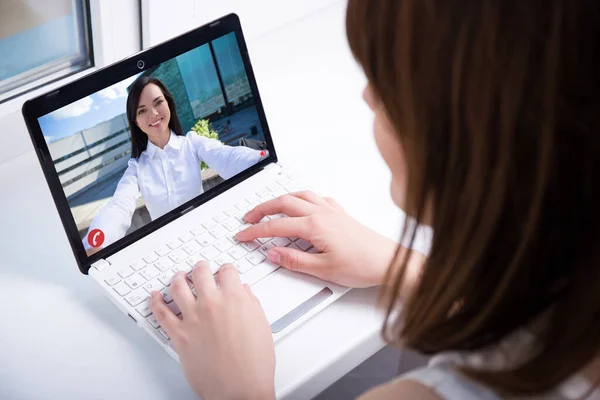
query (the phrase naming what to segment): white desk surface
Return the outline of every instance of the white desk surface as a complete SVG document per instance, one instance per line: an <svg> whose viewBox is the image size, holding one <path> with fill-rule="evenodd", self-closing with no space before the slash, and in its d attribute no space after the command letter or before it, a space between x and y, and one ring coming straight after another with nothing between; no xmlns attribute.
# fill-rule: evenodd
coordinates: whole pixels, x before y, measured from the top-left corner
<svg viewBox="0 0 600 400"><path fill-rule="evenodd" d="M33 151L0 165L0 283L0 399L192 399L196 396L186 383L180 367L149 337L108 301L90 279L79 273L36 157ZM261 37L248 45L275 144L282 162L300 166L325 189L325 194L333 194L354 217L389 237L397 237L403 216L389 198L389 174L372 140L372 115L361 99L364 77L352 58L346 42L344 23L345 2L339 2L295 23ZM305 399L313 397L382 347L379 333L383 316L375 307L377 289L352 291L292 333L276 345L276 389L278 397Z"/></svg>

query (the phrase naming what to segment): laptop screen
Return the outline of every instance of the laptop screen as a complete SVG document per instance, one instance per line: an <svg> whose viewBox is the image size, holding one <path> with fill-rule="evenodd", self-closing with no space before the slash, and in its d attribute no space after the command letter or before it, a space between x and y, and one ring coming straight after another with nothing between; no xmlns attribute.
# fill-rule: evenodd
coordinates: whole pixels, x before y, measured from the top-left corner
<svg viewBox="0 0 600 400"><path fill-rule="evenodd" d="M86 253L89 256L119 240L268 157L269 151L235 32L231 32L150 68L138 64L141 72L38 118L38 121Z"/></svg>

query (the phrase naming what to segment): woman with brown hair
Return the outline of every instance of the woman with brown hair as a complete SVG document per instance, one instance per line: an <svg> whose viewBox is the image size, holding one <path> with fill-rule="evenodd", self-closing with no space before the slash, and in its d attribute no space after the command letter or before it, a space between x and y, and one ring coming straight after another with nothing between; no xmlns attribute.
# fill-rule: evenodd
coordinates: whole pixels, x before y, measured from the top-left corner
<svg viewBox="0 0 600 400"><path fill-rule="evenodd" d="M266 202L248 213L245 220L257 224L238 234L239 241L275 236L298 236L312 242L321 253L307 254L285 248L273 248L268 257L282 266L353 287L382 285L381 298L388 314L383 332L388 341L434 356L430 365L365 394L366 399L460 399L537 398L551 399L600 398L595 386L600 378L599 346L600 330L600 175L600 3L594 0L350 0L347 12L347 33L352 51L369 79L364 98L375 113L374 137L392 173L391 193L395 203L421 224L431 225L435 234L427 257L391 242L351 219L334 201L309 193L294 193ZM218 289L207 266L201 264L192 273L198 299L190 291L182 274L174 277L172 293L185 318L179 321L165 306L160 296L152 296L152 309L173 340L191 386L205 398L272 398L275 360L270 330L259 303L241 283L234 267L221 269ZM258 223L264 215L284 213L291 217ZM403 240L414 238L414 229L405 229Z"/></svg>

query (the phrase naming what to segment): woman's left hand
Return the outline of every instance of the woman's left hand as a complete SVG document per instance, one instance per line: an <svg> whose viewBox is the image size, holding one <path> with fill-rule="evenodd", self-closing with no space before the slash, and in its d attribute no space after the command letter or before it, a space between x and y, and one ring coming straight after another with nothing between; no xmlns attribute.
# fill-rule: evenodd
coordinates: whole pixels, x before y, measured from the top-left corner
<svg viewBox="0 0 600 400"><path fill-rule="evenodd" d="M246 285L242 285L237 270L231 265L226 264L221 269L217 277L219 284L218 288L208 262L199 262L191 274L197 295L196 299L189 286L185 272L177 273L172 281L171 295L183 314L181 321L167 306L159 293L153 292L151 298L151 309L173 342L183 367L187 379L191 386L203 399L274 399L274 381L275 361L274 346L270 326L258 300Z"/></svg>

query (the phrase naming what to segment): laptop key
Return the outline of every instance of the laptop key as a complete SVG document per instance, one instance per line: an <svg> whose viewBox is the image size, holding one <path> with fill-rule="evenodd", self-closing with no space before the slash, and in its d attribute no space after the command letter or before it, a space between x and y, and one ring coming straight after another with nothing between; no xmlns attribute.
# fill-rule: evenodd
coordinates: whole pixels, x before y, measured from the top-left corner
<svg viewBox="0 0 600 400"><path fill-rule="evenodd" d="M245 198L245 199L248 203L253 204L259 201L261 199L255 194L251 194L250 196Z"/></svg>
<svg viewBox="0 0 600 400"><path fill-rule="evenodd" d="M241 226L241 223L237 220L232 218L228 220L223 223L223 227L225 227L230 233Z"/></svg>
<svg viewBox="0 0 600 400"><path fill-rule="evenodd" d="M112 288L121 296L124 296L132 291L131 290L124 282L123 282L121 282L117 284Z"/></svg>
<svg viewBox="0 0 600 400"><path fill-rule="evenodd" d="M196 253L202 249L202 246L198 243L196 241L192 241L192 242L187 243L181 248L189 255L191 255Z"/></svg>
<svg viewBox="0 0 600 400"><path fill-rule="evenodd" d="M216 226L216 222L213 220L207 220L201 224L202 226L203 227L208 230L209 229L211 229Z"/></svg>
<svg viewBox="0 0 600 400"><path fill-rule="evenodd" d="M219 255L221 253L213 246L209 246L201 251L200 254L208 260L211 260Z"/></svg>
<svg viewBox="0 0 600 400"><path fill-rule="evenodd" d="M277 180L276 183L282 186L283 186L287 185L290 181L290 179L285 176L283 176Z"/></svg>
<svg viewBox="0 0 600 400"><path fill-rule="evenodd" d="M163 297L164 301L168 304L172 302L173 300L171 293L171 287L166 287L160 291L160 293Z"/></svg>
<svg viewBox="0 0 600 400"><path fill-rule="evenodd" d="M281 186L275 183L273 183L266 186L266 187L270 192L274 192L280 190L281 188Z"/></svg>
<svg viewBox="0 0 600 400"><path fill-rule="evenodd" d="M140 273L145 280L149 281L158 276L160 272L158 269L153 266L148 266L148 267L141 271Z"/></svg>
<svg viewBox="0 0 600 400"><path fill-rule="evenodd" d="M249 253L240 245L236 245L227 253L231 256L236 260L239 260Z"/></svg>
<svg viewBox="0 0 600 400"><path fill-rule="evenodd" d="M184 272L188 273L192 270L193 266L192 264L191 266L186 262L185 262L177 265L176 267L171 270L175 273L176 273L180 271L184 271Z"/></svg>
<svg viewBox="0 0 600 400"><path fill-rule="evenodd" d="M244 259L240 259L234 263L237 269L240 274L244 274L245 273L254 267L254 265L248 261Z"/></svg>
<svg viewBox="0 0 600 400"><path fill-rule="evenodd" d="M144 288L148 294L152 293L154 291L158 291L163 290L164 286L158 279L154 279L144 284Z"/></svg>
<svg viewBox="0 0 600 400"><path fill-rule="evenodd" d="M202 234L207 231L204 228L200 227L196 228L195 228L191 230L190 229L190 233L195 236L198 236Z"/></svg>
<svg viewBox="0 0 600 400"><path fill-rule="evenodd" d="M125 300L132 306L134 307L138 305L148 298L148 294L144 291L138 290L126 296L125 295Z"/></svg>
<svg viewBox="0 0 600 400"><path fill-rule="evenodd" d="M160 275L158 278L161 283L166 286L170 286L171 282L172 279L175 274L172 270L168 270Z"/></svg>
<svg viewBox="0 0 600 400"><path fill-rule="evenodd" d="M213 216L213 220L218 223L221 223L227 220L228 219L226 215L222 212L218 212L217 214Z"/></svg>
<svg viewBox="0 0 600 400"><path fill-rule="evenodd" d="M234 208L230 208L224 211L227 216L232 217L236 215L236 214L240 211Z"/></svg>
<svg viewBox="0 0 600 400"><path fill-rule="evenodd" d="M160 324L157 319L155 315L153 314L151 314L151 315L147 317L147 321L155 328L159 328L160 326Z"/></svg>
<svg viewBox="0 0 600 400"><path fill-rule="evenodd" d="M108 286L113 286L121 281L121 279L117 276L116 275L105 279L106 284L110 285Z"/></svg>
<svg viewBox="0 0 600 400"><path fill-rule="evenodd" d="M207 232L204 233L197 238L196 239L197 243L198 243L204 247L206 247L213 243L215 239L214 238L214 237Z"/></svg>
<svg viewBox="0 0 600 400"><path fill-rule="evenodd" d="M164 329L163 327L160 327L159 326L158 331L165 339L170 340L170 339L167 333Z"/></svg>
<svg viewBox="0 0 600 400"><path fill-rule="evenodd" d="M223 238L215 243L214 246L222 253L230 249L233 245L227 238Z"/></svg>
<svg viewBox="0 0 600 400"><path fill-rule="evenodd" d="M198 253L199 254L195 254L189 257L186 261L187 264L192 267L196 265L198 262L202 261L206 260L205 259L202 255Z"/></svg>
<svg viewBox="0 0 600 400"><path fill-rule="evenodd" d="M170 252L170 249L166 246L161 246L161 247L155 250L155 252L158 256L162 257L166 255Z"/></svg>
<svg viewBox="0 0 600 400"><path fill-rule="evenodd" d="M247 201L245 200L243 200L236 204L235 203L235 207L239 210L245 210L248 206L249 205Z"/></svg>
<svg viewBox="0 0 600 400"><path fill-rule="evenodd" d="M263 189L257 192L256 191L256 195L262 199L267 196L269 195L269 191L267 189Z"/></svg>
<svg viewBox="0 0 600 400"><path fill-rule="evenodd" d="M240 242L235 237L235 236L237 232L234 232L227 235L226 236L227 239L234 244L239 244Z"/></svg>
<svg viewBox="0 0 600 400"><path fill-rule="evenodd" d="M263 245L262 245L259 250L266 256L269 251L275 247L272 243L268 243Z"/></svg>
<svg viewBox="0 0 600 400"><path fill-rule="evenodd" d="M154 266L160 270L162 272L164 272L169 269L173 267L174 263L170 258L164 258L161 259L154 263Z"/></svg>
<svg viewBox="0 0 600 400"><path fill-rule="evenodd" d="M182 244L180 240L174 240L170 242L166 245L172 250L174 250L180 247L181 247Z"/></svg>
<svg viewBox="0 0 600 400"><path fill-rule="evenodd" d="M125 280L125 282L130 288L135 290L145 283L145 279L140 275L136 274L131 277Z"/></svg>
<svg viewBox="0 0 600 400"><path fill-rule="evenodd" d="M245 259L251 263L256 266L257 265L264 261L266 258L263 254L258 251L253 251L255 252L250 253Z"/></svg>
<svg viewBox="0 0 600 400"><path fill-rule="evenodd" d="M143 303L136 307L136 311L143 317L145 318L149 316L152 312L150 308L150 303L149 299L146 299Z"/></svg>
<svg viewBox="0 0 600 400"><path fill-rule="evenodd" d="M249 242L245 242L241 243L241 245L246 251L251 252L257 249L261 246L257 241L251 241Z"/></svg>
<svg viewBox="0 0 600 400"><path fill-rule="evenodd" d="M180 236L179 235L179 239L182 243L186 243L192 240L194 236L194 235L188 232L189 233L185 233Z"/></svg>
<svg viewBox="0 0 600 400"><path fill-rule="evenodd" d="M169 257L175 264L182 262L187 258L188 254L183 250L182 249L178 249L170 254Z"/></svg>
<svg viewBox="0 0 600 400"><path fill-rule="evenodd" d="M118 272L118 273L120 277L124 279L127 278L133 274L135 272L128 266L123 268Z"/></svg>
<svg viewBox="0 0 600 400"><path fill-rule="evenodd" d="M258 238L257 241L262 244L265 244L270 242L273 238L271 237L267 238Z"/></svg>
<svg viewBox="0 0 600 400"><path fill-rule="evenodd" d="M235 261L229 254L225 253L218 256L212 261L219 266L219 267L223 265L223 264L232 263Z"/></svg>
<svg viewBox="0 0 600 400"><path fill-rule="evenodd" d="M270 242L276 247L287 247L291 242L289 239L285 238L275 238Z"/></svg>
<svg viewBox="0 0 600 400"><path fill-rule="evenodd" d="M155 254L153 253L145 257L143 257L143 260L147 263L152 263L158 260L158 256Z"/></svg>
<svg viewBox="0 0 600 400"><path fill-rule="evenodd" d="M300 239L295 242L295 244L303 251L307 251L312 245L311 243L303 239Z"/></svg>
<svg viewBox="0 0 600 400"><path fill-rule="evenodd" d="M139 260L130 265L131 268L136 271L140 271L141 269L145 268L146 264L143 260Z"/></svg>
<svg viewBox="0 0 600 400"><path fill-rule="evenodd" d="M224 237L224 236L228 234L228 232L226 228L225 228L221 225L217 225L212 229L208 232L216 239L219 239Z"/></svg>

